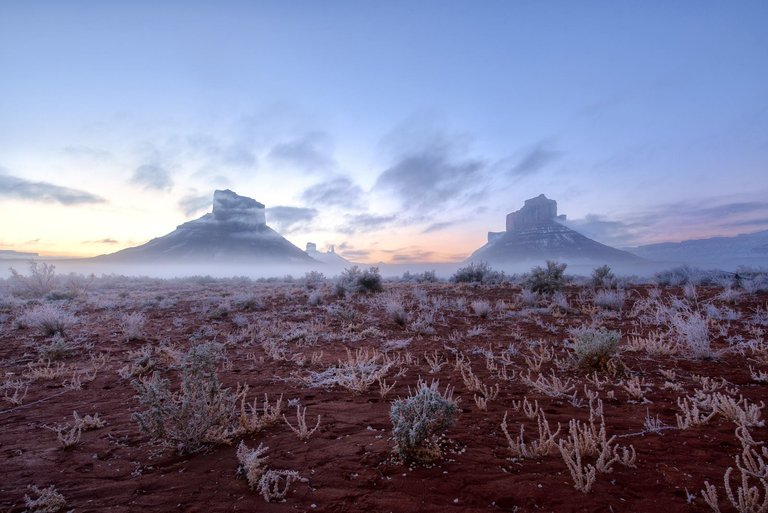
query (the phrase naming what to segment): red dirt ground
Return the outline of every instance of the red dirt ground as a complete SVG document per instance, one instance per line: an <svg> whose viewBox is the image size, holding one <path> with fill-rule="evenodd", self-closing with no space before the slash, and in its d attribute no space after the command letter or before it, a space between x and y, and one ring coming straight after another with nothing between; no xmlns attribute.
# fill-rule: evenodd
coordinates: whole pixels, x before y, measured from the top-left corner
<svg viewBox="0 0 768 513"><path fill-rule="evenodd" d="M49 380L28 378L28 370L38 359L35 347L50 340L31 327L17 327L14 320L33 305L8 300L0 310L0 368L5 378L29 381L29 391L21 406L0 402L0 510L23 511L28 485L54 486L77 512L98 511L451 512L536 511L693 512L710 510L699 493L706 480L717 485L723 511L732 511L723 491L723 475L741 449L732 422L720 417L689 430L667 429L660 434L642 433L645 415L657 416L668 426L675 426L676 400L700 387L693 375L723 378L753 403L768 398L768 385L753 380L748 369L768 370L766 352L728 350L727 338L737 335L764 345L765 327L749 321L755 313L766 310L767 295L742 296L736 305L727 305L742 314L737 321L709 321L714 348L724 352L712 361L625 351L621 358L631 373L649 383L648 404L634 403L614 379L600 391L609 435L619 435L618 443L635 446L638 468L615 465L612 474L598 474L594 487L587 495L576 490L559 451L534 460L513 460L499 425L506 410L513 434L523 422L532 436L536 425L512 408L512 400L538 400L551 424L566 426L571 418L586 420L590 408L574 406L569 399L551 399L520 382L519 373L527 370L525 341L543 339L563 358L567 328L590 323L594 313L583 299L588 288L571 286L566 291L572 308L565 312L542 308L525 314L517 298L520 288L512 285L387 284L385 293L334 299L327 284L322 284L323 304L310 307L305 284L256 284L247 282L117 281L95 286L74 299L55 302L78 317L66 337L86 346L73 355L55 360L84 372L99 368L92 382L83 373L81 390L64 387L72 372ZM184 350L194 343L214 340L225 343L229 364L221 367L219 377L228 388L247 382L253 396L298 398L312 420L321 415L321 428L304 443L282 421L244 440L249 446L268 445L271 468L298 470L307 481L293 484L285 502L267 503L237 475L236 447L239 440L184 457L157 445L141 432L130 414L143 410L129 381L118 374L141 346L167 344ZM420 376L454 386L462 411L455 426L447 432L448 448L443 459L430 466L403 466L394 460L389 416L391 400L406 396ZM375 382L367 392L357 395L340 388L310 388L299 379L346 358L346 348L382 348L387 341L412 338L409 346L392 353L410 352L416 359L403 376L386 378L397 385L384 399ZM395 323L386 312L382 301L389 294L400 295L408 313L417 316L419 298L444 298L432 323L435 334L418 335ZM500 394L481 412L457 370L449 347L469 357L474 373L488 384L500 384ZM83 434L79 446L64 451L48 426L72 421L73 410L81 415L99 413L107 425ZM601 317L603 326L621 331L623 345L632 333L646 334L652 326L640 326L632 304L649 293L649 286L632 286L621 314ZM261 344L267 337L281 338L298 327L320 336L286 341L289 350L307 356L307 365L269 359ZM487 369L485 357L477 350L490 348L497 357L511 344L519 349L505 381ZM147 321L142 339L126 342L121 331L121 316L132 311L145 311ZM584 400L585 375L575 370L560 370L550 361L542 369L575 379L578 398ZM475 314L469 304L476 299L507 302L484 319ZM715 297L722 288L699 288L696 305L724 304ZM423 353L438 351L449 362L432 375ZM664 370L674 370L682 392L662 388ZM261 305L238 307L237 297L246 294L261 298ZM768 427L751 428L755 440L768 441ZM663 301L683 295L679 288L663 288ZM308 363L310 354L322 351L322 365ZM328 311L328 304L347 309L340 314ZM690 504L686 499L686 490L697 497ZM472 336L467 332L477 326L484 330ZM462 309L454 301L467 298Z"/></svg>

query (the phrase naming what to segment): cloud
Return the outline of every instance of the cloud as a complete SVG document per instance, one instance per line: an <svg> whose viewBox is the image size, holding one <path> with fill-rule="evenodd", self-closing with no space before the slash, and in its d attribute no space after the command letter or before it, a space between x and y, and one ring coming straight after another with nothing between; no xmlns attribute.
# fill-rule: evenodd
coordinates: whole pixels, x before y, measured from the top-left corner
<svg viewBox="0 0 768 513"><path fill-rule="evenodd" d="M57 185L46 182L36 182L6 174L4 170L0 167L0 196L17 199L53 203L58 203L69 206L73 205L101 203L106 201L101 197L85 191Z"/></svg>
<svg viewBox="0 0 768 513"><path fill-rule="evenodd" d="M288 164L304 170L325 170L335 168L335 161L331 155L333 145L331 137L324 132L316 131L288 141L275 144L266 157L275 162Z"/></svg>
<svg viewBox="0 0 768 513"><path fill-rule="evenodd" d="M136 168L130 182L141 186L145 189L168 190L172 188L173 184L170 173L166 168L153 164L145 164Z"/></svg>
<svg viewBox="0 0 768 513"><path fill-rule="evenodd" d="M322 206L337 206L352 209L363 208L363 198L364 192L359 186L355 184L346 176L333 178L309 187L303 192L301 197L307 204Z"/></svg>
<svg viewBox="0 0 768 513"><path fill-rule="evenodd" d="M644 225L642 222L637 222L631 223L620 221L613 221L609 220L604 216L592 214L588 214L585 218L580 219L568 220L565 224L569 227L601 243L617 247L625 247L632 244L639 233L643 231Z"/></svg>
<svg viewBox="0 0 768 513"><path fill-rule="evenodd" d="M520 177L531 175L541 170L551 163L562 157L562 152L554 149L551 142L545 141L541 141L527 151L522 157L509 171L513 176Z"/></svg>
<svg viewBox="0 0 768 513"><path fill-rule="evenodd" d="M461 221L448 221L444 222L439 222L433 223L426 227L422 232L423 234L432 233L443 230L450 227L455 225L461 223Z"/></svg>
<svg viewBox="0 0 768 513"><path fill-rule="evenodd" d="M119 241L109 238L103 238L105 239L96 240L84 241L85 244L109 244L111 245L120 243L119 242Z"/></svg>
<svg viewBox="0 0 768 513"><path fill-rule="evenodd" d="M720 235L734 235L739 228L750 227L758 229L768 224L768 202L756 201L727 202L717 205L718 198L710 198L696 203L686 202L658 205L646 211L622 216L615 220L610 220L601 215L590 214L581 219L567 220L566 225L598 241L609 245L626 247L641 244L669 241L674 241ZM704 207L698 206L702 203L715 205Z"/></svg>
<svg viewBox="0 0 768 513"><path fill-rule="evenodd" d="M464 199L476 192L475 187L480 181L484 165L481 161L472 159L454 159L445 147L428 147L415 154L410 154L403 157L379 176L374 186L374 190L388 191L398 197L403 208L421 213L430 213L454 201Z"/></svg>
<svg viewBox="0 0 768 513"><path fill-rule="evenodd" d="M63 152L68 155L74 157L80 157L91 158L97 160L106 160L111 158L112 156L111 152L83 145L68 145L63 148Z"/></svg>
<svg viewBox="0 0 768 513"><path fill-rule="evenodd" d="M279 232L285 234L296 232L305 231L318 214L317 210L313 208L282 206L274 206L266 209L267 223L272 226Z"/></svg>
<svg viewBox="0 0 768 513"><path fill-rule="evenodd" d="M351 234L355 233L377 231L392 223L399 218L395 215L381 215L366 213L365 214L345 215L346 223L337 229L340 233Z"/></svg>
<svg viewBox="0 0 768 513"><path fill-rule="evenodd" d="M177 204L180 210L188 217L203 210L211 207L212 201L212 194L207 194L199 195L192 193L181 197Z"/></svg>
<svg viewBox="0 0 768 513"><path fill-rule="evenodd" d="M426 250L414 249L409 250L395 250L396 252L392 255L391 260L394 263L406 263L423 262L428 261L435 256L435 252Z"/></svg>
<svg viewBox="0 0 768 513"><path fill-rule="evenodd" d="M245 168L254 168L258 166L258 158L249 144L239 142L235 143L223 143L213 136L206 134L194 134L186 138L187 145L194 151L203 155L216 167L221 165Z"/></svg>

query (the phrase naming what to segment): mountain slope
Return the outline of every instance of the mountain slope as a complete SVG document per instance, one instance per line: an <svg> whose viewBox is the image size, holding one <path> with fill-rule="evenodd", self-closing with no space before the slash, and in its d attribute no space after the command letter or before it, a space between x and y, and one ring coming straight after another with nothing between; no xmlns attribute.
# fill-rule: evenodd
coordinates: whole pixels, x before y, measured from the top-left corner
<svg viewBox="0 0 768 513"><path fill-rule="evenodd" d="M508 214L505 232L489 233L487 244L476 251L469 257L470 261L484 261L494 264L502 264L549 259L573 262L596 263L621 263L625 264L640 263L644 260L633 254L597 242L561 224L557 219L564 220L564 216L557 216L557 203L542 194L537 197L527 200L520 210Z"/></svg>
<svg viewBox="0 0 768 513"><path fill-rule="evenodd" d="M718 237L690 240L674 243L663 243L647 245L631 248L632 252L650 259L703 265L768 265L768 230L730 237Z"/></svg>
<svg viewBox="0 0 768 513"><path fill-rule="evenodd" d="M265 224L265 206L250 198L240 196L229 190L217 190L214 194L212 212L178 226L174 231L164 236L153 239L142 245L94 258L99 261L136 263L157 262L192 263L225 262L278 264L315 264L319 263Z"/></svg>

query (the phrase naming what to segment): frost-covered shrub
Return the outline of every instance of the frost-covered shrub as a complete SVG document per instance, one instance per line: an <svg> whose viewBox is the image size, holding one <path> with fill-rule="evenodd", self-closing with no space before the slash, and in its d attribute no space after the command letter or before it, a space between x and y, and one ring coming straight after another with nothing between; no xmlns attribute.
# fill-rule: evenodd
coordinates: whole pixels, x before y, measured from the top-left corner
<svg viewBox="0 0 768 513"><path fill-rule="evenodd" d="M435 283L439 281L434 270L431 270L420 273L411 273L407 270L402 276L401 281L407 282L426 283Z"/></svg>
<svg viewBox="0 0 768 513"><path fill-rule="evenodd" d="M688 283L692 283L696 285L709 285L716 284L722 278L723 274L721 271L713 270L705 270L694 267L684 265L667 270L657 272L654 276L655 280L659 285L682 286Z"/></svg>
<svg viewBox="0 0 768 513"><path fill-rule="evenodd" d="M581 370L594 371L603 371L607 369L609 362L617 356L620 337L620 332L601 328L584 326L570 329L569 333L571 340L569 347L573 352L572 356L575 366Z"/></svg>
<svg viewBox="0 0 768 513"><path fill-rule="evenodd" d="M396 450L404 461L428 462L440 458L441 452L437 438L455 424L457 414L459 410L457 402L453 397L451 388L447 387L443 394L438 388L438 382L434 381L429 385L420 380L414 393L405 398L396 399L391 405L390 416L393 426L393 436L396 442Z"/></svg>
<svg viewBox="0 0 768 513"><path fill-rule="evenodd" d="M28 495L24 495L24 502L28 512L33 513L56 513L64 509L67 505L64 496L56 490L54 485L42 489L33 485L28 487L31 493L35 495L34 498Z"/></svg>
<svg viewBox="0 0 768 513"><path fill-rule="evenodd" d="M11 291L16 295L26 297L41 297L53 291L57 282L55 272L55 266L50 264L31 261L29 265L30 274L27 276L21 274L12 268L10 269L11 275L9 279L11 286Z"/></svg>
<svg viewBox="0 0 768 513"><path fill-rule="evenodd" d="M570 306L566 295L561 291L556 291L552 296L550 302L550 307L559 309L565 311L569 310Z"/></svg>
<svg viewBox="0 0 768 513"><path fill-rule="evenodd" d="M619 289L612 290L608 289L602 289L595 292L593 301L596 306L611 310L619 311L622 309L626 296L625 290Z"/></svg>
<svg viewBox="0 0 768 513"><path fill-rule="evenodd" d="M316 290L311 293L308 298L308 304L311 306L317 306L323 303L323 296L321 292Z"/></svg>
<svg viewBox="0 0 768 513"><path fill-rule="evenodd" d="M520 302L525 306L531 307L536 305L539 300L539 294L527 288L522 288L519 295Z"/></svg>
<svg viewBox="0 0 768 513"><path fill-rule="evenodd" d="M22 315L18 322L24 325L39 329L45 336L51 336L58 333L63 336L66 330L72 326L75 322L75 317L70 313L58 307L49 304L45 304L33 308Z"/></svg>
<svg viewBox="0 0 768 513"><path fill-rule="evenodd" d="M386 300L384 307L388 317L397 324L401 326L405 325L407 318L406 312L403 305L402 299L398 297L391 297Z"/></svg>
<svg viewBox="0 0 768 513"><path fill-rule="evenodd" d="M566 281L564 274L567 264L565 263L558 263L554 261L546 260L546 267L537 266L532 269L524 281L525 286L535 292L550 295L557 291L561 290L565 285Z"/></svg>
<svg viewBox="0 0 768 513"><path fill-rule="evenodd" d="M609 288L615 285L616 281L616 277L607 264L594 269L591 275L591 283L594 288Z"/></svg>
<svg viewBox="0 0 768 513"><path fill-rule="evenodd" d="M681 312L671 318L671 324L677 336L678 341L687 354L694 358L712 358L715 354L712 352L707 322L698 312L688 314Z"/></svg>
<svg viewBox="0 0 768 513"><path fill-rule="evenodd" d="M123 315L121 323L121 328L126 341L138 340L142 338L144 326L146 321L146 316L140 312L131 312L133 313Z"/></svg>
<svg viewBox="0 0 768 513"><path fill-rule="evenodd" d="M484 318L488 316L492 310L491 303L486 300L473 300L470 305L475 314L480 317Z"/></svg>
<svg viewBox="0 0 768 513"><path fill-rule="evenodd" d="M455 283L474 283L493 284L503 282L505 278L504 273L494 270L485 262L473 262L466 266L458 269L449 280Z"/></svg>
<svg viewBox="0 0 768 513"><path fill-rule="evenodd" d="M181 454L191 453L201 450L206 444L226 442L232 434L235 394L220 385L216 371L216 364L224 358L221 346L215 343L205 343L191 348L187 353L181 366L181 383L179 391L171 391L169 379L162 379L157 371L149 378L133 381L132 385L137 389L139 402L148 408L145 412L132 414L141 430L163 445L174 448Z"/></svg>
<svg viewBox="0 0 768 513"><path fill-rule="evenodd" d="M366 270L362 270L357 266L353 266L344 270L339 277L336 283L344 292L363 293L372 293L381 292L383 288L382 278L377 267L371 267ZM339 297L344 297L342 292ZM337 287L337 293L339 292Z"/></svg>

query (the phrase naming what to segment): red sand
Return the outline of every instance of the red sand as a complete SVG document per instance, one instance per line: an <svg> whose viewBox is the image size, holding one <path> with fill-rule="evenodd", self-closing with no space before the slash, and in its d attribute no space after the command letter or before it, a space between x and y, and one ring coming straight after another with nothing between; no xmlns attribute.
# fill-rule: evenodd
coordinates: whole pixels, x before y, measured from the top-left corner
<svg viewBox="0 0 768 513"><path fill-rule="evenodd" d="M538 400L552 424L587 418L589 408L573 406L569 400L551 399L520 383L519 372L527 370L521 354L513 357L518 376L504 383L487 370L484 356L472 353L473 348L491 348L497 355L511 343L525 347L511 335L517 331L526 339L542 339L561 349L569 327L589 322L590 315L575 311L560 316L549 311L524 317L492 313L486 320L474 314L468 304L474 299L505 300L511 312L519 309L516 286L484 286L387 284L386 289L412 297L415 289L450 300L468 298L463 312L452 306L441 307L434 321L435 335L417 336L390 320L377 296L357 296L341 301L331 298L327 289L323 306L308 306L306 289L299 284L265 285L156 283L90 291L61 305L77 314L78 322L67 336L93 345L90 353L107 358L94 379L75 391L62 385L71 375L31 382L23 405L0 404L0 510L23 511L27 485L55 486L75 511L305 511L334 512L645 511L710 511L699 493L705 480L718 486L723 511L731 510L722 487L723 475L741 449L731 422L717 416L710 424L686 430L670 429L658 434L640 434L647 411L675 427L676 399L700 386L691 379L694 374L726 379L752 402L768 397L768 385L751 380L748 364L765 371L768 364L731 351L710 362L626 352L621 357L631 372L650 384L649 404L629 403L627 393L614 383L602 390L608 434L623 436L618 443L633 445L637 452L637 469L616 465L612 474L599 474L591 493L578 492L559 453L533 460L512 460L499 424L506 410L513 433L522 421L532 436L535 425L510 404L525 397ZM183 456L153 444L130 416L141 408L129 379L120 378L117 371L132 360L129 352L165 341L185 350L195 336L200 341L226 342L228 335L240 332L241 314L252 325L277 326L273 333L286 333L291 327L305 326L324 336L312 347L289 341L289 347L308 356L322 349L324 366L299 367L295 363L270 361L259 343L267 332L254 329L226 346L231 368L218 371L227 387L247 382L253 396L300 398L309 419L321 415L321 428L304 443L282 422L245 439L248 446L269 445L270 467L297 470L308 481L295 483L284 502L268 503L237 476L236 444L212 447L201 453ZM451 449L432 467L405 467L392 460L390 401L406 395L419 376L455 386L463 412L447 435ZM384 400L376 384L360 396L343 389L312 389L297 379L346 357L345 348L381 348L386 341L413 337L407 350L419 360L401 377L387 376L398 383ZM37 358L34 346L49 340L32 328L14 328L13 321L28 305L5 307L6 320L0 325L0 364L3 374L18 379ZM457 333L457 347L472 361L472 369L485 383L501 385L500 395L480 412L453 364L454 358L444 347L452 333ZM83 433L80 445L64 451L48 426L71 421L75 409L81 415L99 413L108 424L103 428ZM765 309L768 296L743 297L734 307L743 317L728 324L727 336L741 334L746 340L760 337L746 322L758 306ZM263 297L264 309L232 310L225 315L206 315L202 307L212 297L214 306L245 291ZM148 318L142 340L126 342L120 330L120 317L126 312L144 309ZM647 294L647 287L634 287L620 317L605 319L604 325L627 335L637 330L637 319L629 317L634 299ZM437 375L431 375L423 354L437 350L449 361ZM85 370L93 366L85 350L57 361ZM673 369L684 392L662 389L661 369ZM583 399L584 377L575 371L562 372L551 361L542 368L575 378L579 397ZM327 304L348 305L360 314L352 320L327 312ZM712 301L719 288L700 288L698 303ZM751 434L758 441L768 441L768 427L755 427ZM711 326L715 349L726 349L725 339ZM580 308L577 287L568 287L570 305ZM534 320L557 326L557 333L549 333ZM487 330L471 338L466 332L477 325ZM680 289L664 288L664 296L681 295ZM697 497L691 505L686 500L686 489ZM102 309L94 297L106 298ZM375 326L381 335L365 329Z"/></svg>

